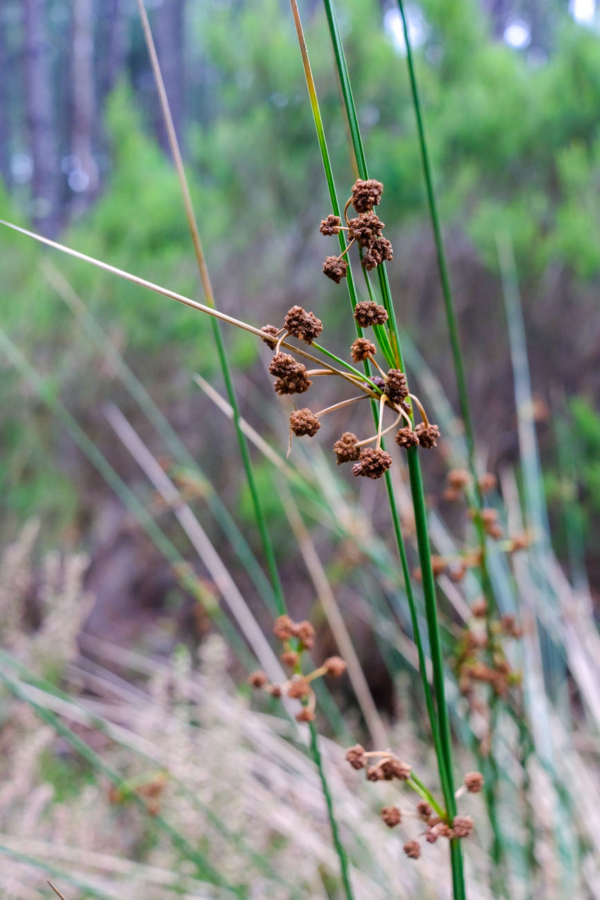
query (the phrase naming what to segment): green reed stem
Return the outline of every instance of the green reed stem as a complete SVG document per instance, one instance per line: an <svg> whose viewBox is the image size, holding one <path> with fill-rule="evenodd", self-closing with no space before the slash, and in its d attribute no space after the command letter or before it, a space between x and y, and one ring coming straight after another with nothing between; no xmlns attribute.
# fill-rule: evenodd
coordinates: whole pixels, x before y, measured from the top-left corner
<svg viewBox="0 0 600 900"><path fill-rule="evenodd" d="M445 699L444 665L437 611L435 583L432 568L424 490L417 448L411 448L407 454L419 553L423 582L423 588L433 670L439 737L442 752L438 759L441 783L446 809L451 818L457 813L453 787L451 734L448 711ZM368 178L368 171L344 53L332 1L324 0L324 4L354 150L360 176L363 180ZM399 332L386 268L384 264L378 266L379 281L383 300L389 316L389 331L394 342L399 367L404 370ZM451 843L451 859L453 886L455 900L463 900L466 896L460 843L454 839Z"/></svg>

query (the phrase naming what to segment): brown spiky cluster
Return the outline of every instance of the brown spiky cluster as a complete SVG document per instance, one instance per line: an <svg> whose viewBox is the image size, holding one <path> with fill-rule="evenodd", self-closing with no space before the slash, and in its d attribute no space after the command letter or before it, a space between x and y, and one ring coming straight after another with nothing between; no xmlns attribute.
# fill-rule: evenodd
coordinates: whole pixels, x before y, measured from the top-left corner
<svg viewBox="0 0 600 900"><path fill-rule="evenodd" d="M305 310L299 306L294 306L287 312L284 322L284 327L289 334L297 339L310 345L322 332L324 324L311 312Z"/></svg>
<svg viewBox="0 0 600 900"><path fill-rule="evenodd" d="M488 685L496 696L506 696L510 688L520 684L520 674L512 670L505 653L504 645L505 639L518 639L523 635L516 623L513 615L506 615L499 618L489 618L487 603L483 600L475 603L472 608L475 619L462 632L456 648L454 660L460 691L469 701L472 708L481 710L481 698L477 693L477 685Z"/></svg>
<svg viewBox="0 0 600 900"><path fill-rule="evenodd" d="M282 663L295 671L284 684L271 684L265 672L257 671L249 675L248 682L254 688L264 690L273 697L280 698L284 696L302 702L302 707L296 716L298 722L312 722L315 717L316 699L312 684L317 679L323 676L339 677L345 672L346 664L339 656L328 657L321 666L306 674L302 672L302 653L314 646L315 634L313 626L306 620L295 622L287 615L282 615L276 620L273 630L274 636L284 644L284 650L281 656Z"/></svg>
<svg viewBox="0 0 600 900"><path fill-rule="evenodd" d="M419 439L415 431L407 426L399 429L395 436L395 441L398 446L408 449L409 447L418 446L419 442Z"/></svg>
<svg viewBox="0 0 600 900"><path fill-rule="evenodd" d="M327 256L323 264L323 273L337 284L339 284L343 278L345 278L347 274L348 264L346 260L335 256Z"/></svg>
<svg viewBox="0 0 600 900"><path fill-rule="evenodd" d="M273 358L269 366L269 372L277 378L274 388L277 393L282 395L306 392L313 382L308 378L306 368L304 365L298 362L290 355L283 353L278 353Z"/></svg>
<svg viewBox="0 0 600 900"><path fill-rule="evenodd" d="M392 463L392 457L385 450L366 447L361 450L359 460L352 468L353 476L363 476L372 479L377 479L383 476L390 467Z"/></svg>
<svg viewBox="0 0 600 900"><path fill-rule="evenodd" d="M376 325L384 325L388 318L388 314L384 306L378 304L374 301L368 300L364 300L356 304L354 311L354 318L362 329Z"/></svg>
<svg viewBox="0 0 600 900"><path fill-rule="evenodd" d="M361 214L357 217L349 220L348 225L348 235L350 239L356 240L361 248L367 249L379 240L382 236L382 231L385 225L374 212L366 212Z"/></svg>
<svg viewBox="0 0 600 900"><path fill-rule="evenodd" d="M406 376L401 370L395 369L391 369L387 372L385 384L385 393L393 403L399 403L405 401L409 394L408 385Z"/></svg>
<svg viewBox="0 0 600 900"><path fill-rule="evenodd" d="M357 446L358 440L356 435L350 432L345 432L335 443L333 448L336 456L336 461L338 465L346 462L359 460L361 449Z"/></svg>
<svg viewBox="0 0 600 900"><path fill-rule="evenodd" d="M426 788L412 775L412 766L402 761L389 750L368 752L359 743L347 750L346 760L354 770L364 769L367 780L372 782L398 780L405 783L421 795ZM421 798L416 805L416 815L425 826L424 836L427 843L435 843L440 837L464 839L472 833L474 825L473 820L470 816L457 815L452 818L437 804L432 794L428 792L432 804ZM404 821L403 811L397 806L386 806L381 809L381 819L390 829L395 828ZM457 798L466 791L473 793L479 793L484 785L483 776L477 772L472 772L465 775L463 788L456 794ZM404 851L411 859L418 859L421 854L421 845L418 840L410 840L403 844ZM415 818L415 813L409 812L407 816ZM436 807L436 813L431 804Z"/></svg>
<svg viewBox="0 0 600 900"><path fill-rule="evenodd" d="M317 416L309 408L304 408L294 412L290 417L290 425L291 429L296 436L306 436L313 437L318 431L321 426L321 424Z"/></svg>
<svg viewBox="0 0 600 900"><path fill-rule="evenodd" d="M267 344L271 349L275 348L279 331L276 326L268 324L261 328L261 331L268 335L273 338L265 336L260 339Z"/></svg>
<svg viewBox="0 0 600 900"><path fill-rule="evenodd" d="M375 344L365 338L359 338L351 345L351 357L354 363L359 363L373 358L376 352L376 348Z"/></svg>
<svg viewBox="0 0 600 900"><path fill-rule="evenodd" d="M326 218L321 221L320 232L325 236L330 236L339 234L341 227L341 221L340 217L332 214L329 214Z"/></svg>
<svg viewBox="0 0 600 900"><path fill-rule="evenodd" d="M372 210L375 205L379 205L384 188L383 184L373 179L363 180L357 179L352 188L352 204L358 213L364 213Z"/></svg>
<svg viewBox="0 0 600 900"><path fill-rule="evenodd" d="M415 430L420 446L426 449L431 449L437 446L437 440L440 436L440 430L438 426L434 424L430 424L420 423Z"/></svg>

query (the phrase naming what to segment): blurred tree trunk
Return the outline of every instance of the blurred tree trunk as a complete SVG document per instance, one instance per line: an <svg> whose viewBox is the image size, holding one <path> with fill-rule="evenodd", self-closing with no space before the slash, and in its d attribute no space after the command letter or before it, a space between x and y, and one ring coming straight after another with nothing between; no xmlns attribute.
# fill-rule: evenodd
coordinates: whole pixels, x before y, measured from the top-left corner
<svg viewBox="0 0 600 900"><path fill-rule="evenodd" d="M93 134L96 115L94 75L93 68L94 52L92 22L92 0L73 0L72 49L71 73L72 93L72 117L71 140L72 153L78 159L78 164L71 174L69 182L70 186L79 196L73 205L80 209L88 205L93 199L98 189L98 169L93 153Z"/></svg>
<svg viewBox="0 0 600 900"><path fill-rule="evenodd" d="M98 96L100 105L103 106L105 97L114 87L125 65L128 49L128 17L125 0L102 0L99 9L102 24L100 28L99 43L100 52L98 62L99 71L98 78Z"/></svg>
<svg viewBox="0 0 600 900"><path fill-rule="evenodd" d="M184 23L185 5L184 0L163 0L162 5L156 10L153 25L153 34L176 132L183 154L184 150L185 88L184 44ZM159 109L156 121L157 134L162 147L169 153L167 136Z"/></svg>
<svg viewBox="0 0 600 900"><path fill-rule="evenodd" d="M1 5L0 10L0 73L3 73L0 77L0 175L8 189L11 183L10 156L10 147L11 143L9 109L9 86L8 82L9 66L7 36L6 5Z"/></svg>
<svg viewBox="0 0 600 900"><path fill-rule="evenodd" d="M59 179L57 145L52 102L50 49L45 24L46 5L44 0L22 0L24 19L24 40L23 55L25 98L25 110L30 151L33 169L32 178L32 217L36 228L49 235L55 234L58 228Z"/></svg>

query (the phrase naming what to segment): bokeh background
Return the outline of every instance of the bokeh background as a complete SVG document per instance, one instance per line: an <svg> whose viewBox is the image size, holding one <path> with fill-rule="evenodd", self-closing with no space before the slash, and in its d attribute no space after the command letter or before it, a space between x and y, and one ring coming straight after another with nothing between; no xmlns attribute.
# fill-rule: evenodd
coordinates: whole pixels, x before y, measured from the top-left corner
<svg viewBox="0 0 600 900"><path fill-rule="evenodd" d="M511 356L498 250L509 245L514 255L531 373L532 399L554 550L569 579L597 598L600 587L600 239L600 17L592 0L425 0L407 5L466 363L482 470L521 475ZM218 493L260 558L252 508L231 423L192 378L196 372L224 393L211 330L204 316L0 228L0 444L1 547L24 535L21 628L37 634L50 578L47 553L57 554L56 584L68 577L67 559L81 559L72 574L90 602L78 608L73 634L60 625L65 640L74 642L84 621L85 635L159 655L204 643L212 626L119 495L72 441L78 426L193 565L205 597L219 597L214 584L106 418L115 404L166 468L173 456L121 381L124 360L206 474L206 481L180 476L187 496L267 633L271 624L252 583L205 505L207 491ZM279 321L294 303L312 310L324 321L327 347L345 355L353 336L345 292L321 275L322 257L334 251L317 229L329 202L289 6L280 0L153 0L147 4L219 308L256 326ZM0 9L0 216L176 291L203 300L176 177L170 158L147 52L134 0L3 0ZM456 409L456 392L432 234L429 223L399 13L392 1L340 0L338 12L372 177L386 185L380 211L396 253L389 272L414 384L434 375ZM243 415L272 446L285 453L289 407L273 396L266 349L242 331L224 331ZM354 177L322 4L305 0L302 11L340 197L349 193ZM301 559L268 463L256 452L255 464L293 613L310 615L315 588ZM379 709L401 717L388 669L358 615L349 624ZM340 603L356 611L358 588L344 577L357 560L353 549L320 530L318 522L312 531ZM452 524L458 514L442 499L447 453L425 459L429 504ZM369 516L387 540L389 525L381 486L357 486ZM321 429L318 444L325 453L353 418L345 413ZM50 781L63 787L70 776L53 761ZM356 711L352 692L342 687L338 695L351 717ZM334 385L318 385L323 407L337 398ZM335 649L326 630L321 639L324 651Z"/></svg>

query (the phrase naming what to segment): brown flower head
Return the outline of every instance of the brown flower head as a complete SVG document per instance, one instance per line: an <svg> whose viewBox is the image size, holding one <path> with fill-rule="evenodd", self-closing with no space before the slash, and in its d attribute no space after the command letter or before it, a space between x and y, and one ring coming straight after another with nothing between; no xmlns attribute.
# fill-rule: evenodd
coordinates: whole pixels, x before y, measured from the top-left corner
<svg viewBox="0 0 600 900"><path fill-rule="evenodd" d="M270 685L267 689L273 698L281 698L282 694L282 689L280 685Z"/></svg>
<svg viewBox="0 0 600 900"><path fill-rule="evenodd" d="M344 660L337 656L333 656L325 660L322 667L326 670L326 674L335 677L340 677L345 671L347 667Z"/></svg>
<svg viewBox="0 0 600 900"><path fill-rule="evenodd" d="M277 618L274 625L273 632L276 638L281 641L289 641L294 635L294 630L295 626L290 617L286 615L282 615Z"/></svg>
<svg viewBox="0 0 600 900"><path fill-rule="evenodd" d="M496 476L492 473L486 472L479 479L479 485L482 492L484 494L490 493L497 485L497 480Z"/></svg>
<svg viewBox="0 0 600 900"><path fill-rule="evenodd" d="M307 620L303 620L294 626L294 636L299 639L305 649L310 649L314 646L315 632L313 625Z"/></svg>
<svg viewBox="0 0 600 900"><path fill-rule="evenodd" d="M471 609L472 614L477 618L485 618L488 608L488 604L485 598L481 597L473 602Z"/></svg>
<svg viewBox="0 0 600 900"><path fill-rule="evenodd" d="M471 474L466 469L452 469L447 476L447 483L450 488L456 491L461 491L471 482Z"/></svg>
<svg viewBox="0 0 600 900"><path fill-rule="evenodd" d="M275 326L268 324L261 328L261 331L265 333L265 335L273 336L273 340L272 338L265 336L260 339L267 344L271 349L275 349L279 329Z"/></svg>
<svg viewBox="0 0 600 900"><path fill-rule="evenodd" d="M336 441L333 448L336 455L338 465L345 462L358 460L360 456L360 448L357 447L358 439L356 435L350 432L345 432L338 441Z"/></svg>
<svg viewBox="0 0 600 900"><path fill-rule="evenodd" d="M269 371L271 375L280 378L286 378L294 375L300 365L291 355L280 352L273 357L269 365Z"/></svg>
<svg viewBox="0 0 600 900"><path fill-rule="evenodd" d="M264 687L268 682L268 676L262 671L258 670L250 674L248 678L248 683L254 688L258 689Z"/></svg>
<svg viewBox="0 0 600 900"><path fill-rule="evenodd" d="M301 723L304 722L312 722L315 718L315 713L309 709L305 707L300 712L296 714L296 720Z"/></svg>
<svg viewBox="0 0 600 900"><path fill-rule="evenodd" d="M355 209L359 213L363 213L372 210L374 205L379 205L383 191L383 184L373 179L363 180L357 179L352 188L352 203Z"/></svg>
<svg viewBox="0 0 600 900"><path fill-rule="evenodd" d="M438 840L439 834L434 828L428 827L425 832L425 839L428 843L433 844Z"/></svg>
<svg viewBox="0 0 600 900"><path fill-rule="evenodd" d="M387 373L385 387L385 392L392 403L398 403L404 401L408 396L408 386L406 376L403 372L397 369L390 369Z"/></svg>
<svg viewBox="0 0 600 900"><path fill-rule="evenodd" d="M440 437L440 431L438 426L434 424L425 425L424 423L420 423L415 430L419 440L420 446L426 449L430 449L436 447L438 438Z"/></svg>
<svg viewBox="0 0 600 900"><path fill-rule="evenodd" d="M473 793L478 793L481 791L484 784L484 776L479 772L469 772L464 777L464 784L466 787L468 792Z"/></svg>
<svg viewBox="0 0 600 900"><path fill-rule="evenodd" d="M282 654L280 658L282 663L287 667L293 669L296 665L300 656L296 652L291 650L287 650Z"/></svg>
<svg viewBox="0 0 600 900"><path fill-rule="evenodd" d="M394 806L389 807L383 807L381 811L381 817L384 823L391 829L401 823L402 817L400 809Z"/></svg>
<svg viewBox="0 0 600 900"><path fill-rule="evenodd" d="M294 367L289 366L288 374L278 377L274 385L275 392L281 395L288 395L306 392L313 382L308 377L305 365L299 363L294 360ZM276 360L278 356L286 356L286 354L279 354L273 359Z"/></svg>
<svg viewBox="0 0 600 900"><path fill-rule="evenodd" d="M366 271L370 271L385 261L389 261L393 260L393 249L390 241L385 238L380 237L369 244L367 251L364 255L361 262Z"/></svg>
<svg viewBox="0 0 600 900"><path fill-rule="evenodd" d="M373 766L368 768L367 769L366 774L367 780L374 782L381 780L384 780L385 776L380 766Z"/></svg>
<svg viewBox="0 0 600 900"><path fill-rule="evenodd" d="M328 236L340 234L341 226L341 221L340 217L332 214L329 214L325 219L321 221L320 230L321 234Z"/></svg>
<svg viewBox="0 0 600 900"><path fill-rule="evenodd" d="M376 352L376 348L375 344L365 338L357 338L351 346L351 357L354 363L358 363L362 362L373 357Z"/></svg>
<svg viewBox="0 0 600 900"><path fill-rule="evenodd" d="M386 451L366 447L361 450L359 460L352 468L353 476L363 476L373 479L377 479L383 476L385 472L389 469L392 463L392 457Z"/></svg>
<svg viewBox="0 0 600 900"><path fill-rule="evenodd" d="M301 307L296 305L290 309L286 315L284 322L285 329L294 337L310 345L321 333L323 329L323 323L313 313L305 310Z"/></svg>
<svg viewBox="0 0 600 900"><path fill-rule="evenodd" d="M426 801L422 800L417 803L416 809L420 816L427 820L432 814L432 808Z"/></svg>
<svg viewBox="0 0 600 900"><path fill-rule="evenodd" d="M294 676L287 689L287 695L292 699L302 699L309 696L311 692L310 684L309 684L304 677Z"/></svg>
<svg viewBox="0 0 600 900"><path fill-rule="evenodd" d="M466 838L472 833L474 825L472 817L468 816L455 816L452 823L452 828L455 838Z"/></svg>
<svg viewBox="0 0 600 900"><path fill-rule="evenodd" d="M366 212L361 214L357 217L349 220L348 225L349 226L348 235L351 240L356 240L360 247L369 248L382 236L382 231L385 226L378 216L372 212Z"/></svg>
<svg viewBox="0 0 600 900"><path fill-rule="evenodd" d="M323 263L323 273L332 280L338 284L347 276L348 263L345 259L341 259L335 256L328 256Z"/></svg>
<svg viewBox="0 0 600 900"><path fill-rule="evenodd" d="M312 438L322 426L317 416L308 408L304 408L294 412L290 417L290 425L293 432L296 436L302 436L306 435Z"/></svg>
<svg viewBox="0 0 600 900"><path fill-rule="evenodd" d="M407 449L411 447L419 445L419 438L416 433L416 431L407 426L399 429L395 436L395 440L398 445Z"/></svg>
<svg viewBox="0 0 600 900"><path fill-rule="evenodd" d="M419 858L421 852L419 843L415 840L406 842L403 846L403 849L406 855L410 858L415 860Z"/></svg>
<svg viewBox="0 0 600 900"><path fill-rule="evenodd" d="M354 312L354 318L363 329L370 326L384 324L388 318L388 314L384 307L370 300L363 300L356 304Z"/></svg>
<svg viewBox="0 0 600 900"><path fill-rule="evenodd" d="M392 780L396 778L399 780L405 781L411 776L412 767L408 764L399 760L391 758L393 759L387 759L382 762L380 767L385 780Z"/></svg>
<svg viewBox="0 0 600 900"><path fill-rule="evenodd" d="M347 750L345 756L346 760L354 769L359 770L365 767L367 763L366 760L364 746L357 744Z"/></svg>

